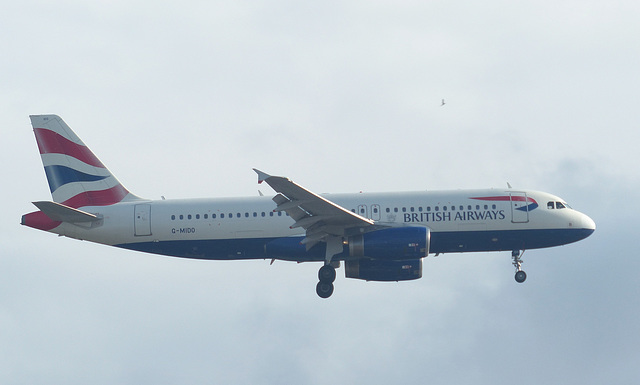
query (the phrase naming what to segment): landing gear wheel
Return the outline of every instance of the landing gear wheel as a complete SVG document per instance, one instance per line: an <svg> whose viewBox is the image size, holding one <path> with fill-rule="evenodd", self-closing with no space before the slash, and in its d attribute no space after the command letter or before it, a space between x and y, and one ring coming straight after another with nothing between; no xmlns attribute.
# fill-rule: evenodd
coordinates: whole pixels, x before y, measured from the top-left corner
<svg viewBox="0 0 640 385"><path fill-rule="evenodd" d="M316 291L319 297L325 299L331 296L334 290L334 286L333 283L326 283L321 281L320 283L319 281L316 287Z"/></svg>
<svg viewBox="0 0 640 385"><path fill-rule="evenodd" d="M515 273L515 278L516 282L521 283L522 283L526 280L527 276L525 272L521 270L520 270Z"/></svg>
<svg viewBox="0 0 640 385"><path fill-rule="evenodd" d="M323 283L332 283L335 281L336 275L336 271L334 267L328 264L323 266L319 269L318 275L319 281Z"/></svg>

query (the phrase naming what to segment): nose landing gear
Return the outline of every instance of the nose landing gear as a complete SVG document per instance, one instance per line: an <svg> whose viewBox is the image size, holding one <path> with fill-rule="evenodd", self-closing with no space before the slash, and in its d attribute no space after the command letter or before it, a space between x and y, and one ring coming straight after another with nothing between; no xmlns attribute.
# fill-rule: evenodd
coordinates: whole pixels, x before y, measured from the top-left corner
<svg viewBox="0 0 640 385"><path fill-rule="evenodd" d="M524 254L524 250L523 249L522 253L518 250L513 250L512 253L512 258L513 262L512 263L516 269L515 278L516 282L521 283L525 281L527 277L526 273L522 270L521 266L523 262L522 258L520 257Z"/></svg>

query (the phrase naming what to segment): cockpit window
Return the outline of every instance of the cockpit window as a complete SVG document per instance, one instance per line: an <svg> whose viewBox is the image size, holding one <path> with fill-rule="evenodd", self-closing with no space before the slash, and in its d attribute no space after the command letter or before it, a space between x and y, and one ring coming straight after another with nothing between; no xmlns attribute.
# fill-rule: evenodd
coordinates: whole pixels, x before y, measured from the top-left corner
<svg viewBox="0 0 640 385"><path fill-rule="evenodd" d="M565 202L558 202L550 201L548 202L547 203L547 207L549 210L558 209L568 209L572 208Z"/></svg>
<svg viewBox="0 0 640 385"><path fill-rule="evenodd" d="M547 208L550 209L558 209L571 208L568 204L564 202L554 201L549 201L547 204Z"/></svg>

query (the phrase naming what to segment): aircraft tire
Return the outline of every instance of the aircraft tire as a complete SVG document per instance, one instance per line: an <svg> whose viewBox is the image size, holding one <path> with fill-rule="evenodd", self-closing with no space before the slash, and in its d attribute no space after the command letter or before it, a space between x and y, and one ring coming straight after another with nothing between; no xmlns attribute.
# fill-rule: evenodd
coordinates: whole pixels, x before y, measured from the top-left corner
<svg viewBox="0 0 640 385"><path fill-rule="evenodd" d="M320 282L325 283L332 283L335 281L336 277L336 271L334 267L330 265L324 265L319 269L318 276Z"/></svg>
<svg viewBox="0 0 640 385"><path fill-rule="evenodd" d="M525 272L521 270L520 270L515 273L515 278L516 282L521 283L522 283L526 280L527 276Z"/></svg>
<svg viewBox="0 0 640 385"><path fill-rule="evenodd" d="M316 287L316 291L318 296L324 299L329 298L332 294L334 290L334 286L333 283L328 283L318 282L317 286Z"/></svg>

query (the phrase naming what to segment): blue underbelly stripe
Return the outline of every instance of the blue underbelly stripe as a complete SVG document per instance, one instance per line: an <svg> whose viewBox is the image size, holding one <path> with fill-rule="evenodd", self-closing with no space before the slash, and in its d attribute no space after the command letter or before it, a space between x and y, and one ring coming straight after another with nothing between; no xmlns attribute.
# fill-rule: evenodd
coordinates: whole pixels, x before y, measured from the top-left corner
<svg viewBox="0 0 640 385"><path fill-rule="evenodd" d="M304 237L279 238L228 239L220 240L187 240L131 243L115 245L119 247L138 251L185 258L221 260L260 259L267 259L272 258L295 261L323 261L325 247L322 242L308 251L299 243ZM590 229L553 229L549 230L512 230L490 231L440 232L431 232L430 253L473 252L515 250L525 250L557 246L576 242L589 236L594 231ZM348 250L345 246L345 252L336 256L336 259L344 259ZM268 255L266 249L278 250ZM278 248L269 247L276 244Z"/></svg>

